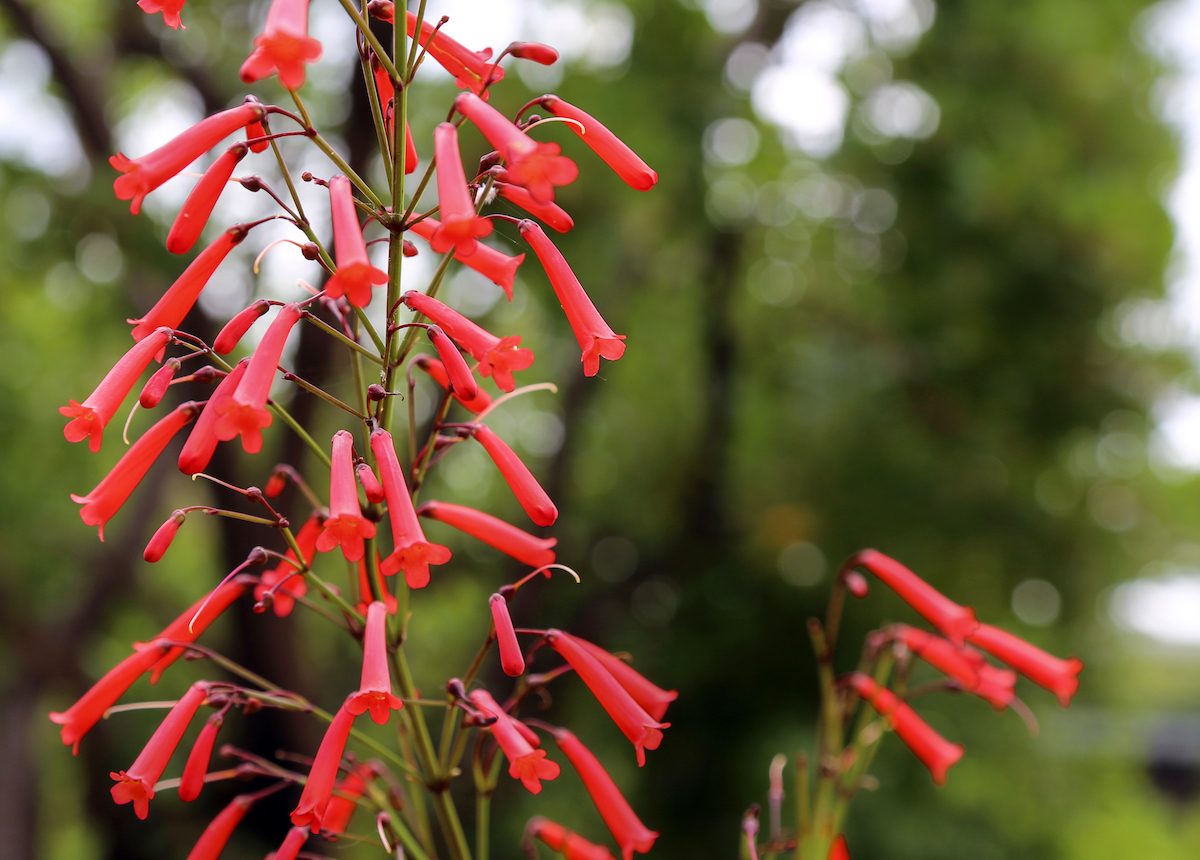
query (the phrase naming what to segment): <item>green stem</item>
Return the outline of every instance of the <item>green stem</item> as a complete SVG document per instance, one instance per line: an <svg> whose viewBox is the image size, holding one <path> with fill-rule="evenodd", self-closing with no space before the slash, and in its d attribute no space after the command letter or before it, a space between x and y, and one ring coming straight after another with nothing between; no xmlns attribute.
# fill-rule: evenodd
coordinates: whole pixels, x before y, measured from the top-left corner
<svg viewBox="0 0 1200 860"><path fill-rule="evenodd" d="M326 323L311 313L305 311L304 319L352 350L358 355L364 356L377 364L382 364L380 357Z"/></svg>

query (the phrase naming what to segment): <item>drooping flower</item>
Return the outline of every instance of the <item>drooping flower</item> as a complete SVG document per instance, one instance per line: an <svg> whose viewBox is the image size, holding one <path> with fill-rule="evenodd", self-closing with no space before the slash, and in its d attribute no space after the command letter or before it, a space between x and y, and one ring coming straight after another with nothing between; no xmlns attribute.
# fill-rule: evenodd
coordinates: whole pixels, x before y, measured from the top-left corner
<svg viewBox="0 0 1200 860"><path fill-rule="evenodd" d="M192 747L183 769L177 794L183 802L190 802L198 798L203 788L212 754L219 731L223 723L223 716L219 712L213 714L206 722Z"/></svg>
<svg viewBox="0 0 1200 860"><path fill-rule="evenodd" d="M109 158L109 164L123 174L114 181L114 192L119 200L131 200L130 212L135 215L139 213L144 197L176 175L227 136L251 123L261 121L264 111L260 104L247 103L210 116L180 134L164 145L137 159L130 159L120 152Z"/></svg>
<svg viewBox="0 0 1200 860"><path fill-rule="evenodd" d="M581 779L592 800L622 853L623 860L631 860L633 853L648 853L659 835L644 825L622 795L611 777L592 753L566 728L556 728L553 733L556 743L569 760Z"/></svg>
<svg viewBox="0 0 1200 860"><path fill-rule="evenodd" d="M1063 707L1067 707L1078 688L1078 675L1083 667L1082 661L1074 657L1064 660L1053 656L1020 638L999 628L984 624L980 624L966 636L968 641L1005 663L1030 680L1055 694Z"/></svg>
<svg viewBox="0 0 1200 860"><path fill-rule="evenodd" d="M80 516L85 524L98 527L99 538L103 542L105 524L116 514L141 481L167 445L180 429L192 421L199 410L195 403L189 402L178 407L147 430L124 454L118 462L91 492L85 495L71 494L71 500L82 505Z"/></svg>
<svg viewBox="0 0 1200 860"><path fill-rule="evenodd" d="M450 389L457 399L471 401L478 395L478 385L470 368L456 346L438 325L427 325L425 330L439 357L450 383Z"/></svg>
<svg viewBox="0 0 1200 860"><path fill-rule="evenodd" d="M480 443L494 463L516 498L532 521L539 526L550 526L556 521L558 513L557 508L526 466L509 446L484 424L471 425L472 436Z"/></svg>
<svg viewBox="0 0 1200 860"><path fill-rule="evenodd" d="M581 646L598 661L645 711L655 720L662 720L670 704L678 698L678 691L662 689L639 673L630 665L596 644L576 636L560 631L560 635Z"/></svg>
<svg viewBox="0 0 1200 860"><path fill-rule="evenodd" d="M139 395L138 402L141 407L147 409L154 409L165 395L181 365L179 358L171 358L164 363L147 381Z"/></svg>
<svg viewBox="0 0 1200 860"><path fill-rule="evenodd" d="M173 29L186 29L181 21L181 12L187 0L138 0L138 7L147 14L162 13L164 24Z"/></svg>
<svg viewBox="0 0 1200 860"><path fill-rule="evenodd" d="M491 404L492 400L486 391L477 387L475 397L468 400L461 397L451 384L449 374L444 364L428 355L418 355L414 360L415 366L427 373L434 382L447 391L465 408L477 414L487 409Z"/></svg>
<svg viewBox="0 0 1200 860"><path fill-rule="evenodd" d="M439 253L445 253L453 249L456 254L473 255L478 245L477 240L492 233L492 221L478 216L468 187L459 149L457 128L452 123L441 123L435 128L434 137L440 223L430 238L431 247Z"/></svg>
<svg viewBox="0 0 1200 860"><path fill-rule="evenodd" d="M364 794L367 784L377 776L374 767L369 764L358 764L342 779L337 783L322 818L322 833L327 838L343 834L348 826L354 813L358 807L356 800Z"/></svg>
<svg viewBox="0 0 1200 860"><path fill-rule="evenodd" d="M345 708L355 717L369 710L372 721L378 724L386 724L391 710L400 710L403 706L402 701L391 692L390 674L387 661L386 624L387 611L385 603L377 600L368 606L364 638L364 654L360 688L346 700Z"/></svg>
<svg viewBox="0 0 1200 860"><path fill-rule="evenodd" d="M232 249L247 236L247 227L237 225L224 232L192 261L172 285L143 317L127 321L134 325L132 335L135 341L140 341L160 327L176 329L191 310L211 277Z"/></svg>
<svg viewBox="0 0 1200 860"><path fill-rule="evenodd" d="M528 823L527 832L533 837L539 839L549 848L562 854L566 860L613 860L613 856L607 848L590 842L559 824L541 817L535 817Z"/></svg>
<svg viewBox="0 0 1200 860"><path fill-rule="evenodd" d="M182 448L178 460L178 467L184 474L193 475L201 471L208 465L220 441L216 433L216 427L219 416L217 407L231 399L249 364L250 358L242 359L218 384L209 399L205 403L196 422Z"/></svg>
<svg viewBox="0 0 1200 860"><path fill-rule="evenodd" d="M662 729L668 728L670 724L660 722L651 716L600 661L577 640L557 630L552 629L546 632L546 640L580 677L607 713L635 747L639 767L645 765L645 751L657 749L662 740Z"/></svg>
<svg viewBox="0 0 1200 860"><path fill-rule="evenodd" d="M143 557L146 562L154 563L160 560L170 546L180 527L186 518L186 514L180 510L175 510L168 519L163 522L153 535L144 550Z"/></svg>
<svg viewBox="0 0 1200 860"><path fill-rule="evenodd" d="M226 355L233 351L249 329L257 320L267 313L271 306L267 300L259 299L233 316L220 331L213 342L213 350L220 355Z"/></svg>
<svg viewBox="0 0 1200 860"><path fill-rule="evenodd" d="M967 646L956 646L948 640L907 625L897 624L884 630L888 636L902 643L911 651L958 683L965 691L975 694L999 709L1003 709L1009 705L1015 696L1014 689L1016 674L989 664L981 653Z"/></svg>
<svg viewBox="0 0 1200 860"><path fill-rule="evenodd" d="M474 249L468 253L462 253L456 247L454 259L483 275L503 289L508 300L512 301L512 288L515 278L516 271L524 259L524 254L509 256L483 244L477 243ZM441 223L432 217L427 217L410 225L410 230L432 244L433 237L441 227Z"/></svg>
<svg viewBox="0 0 1200 860"><path fill-rule="evenodd" d="M573 229L574 224L570 214L553 202L538 202L525 187L497 179L492 183L499 196L538 219L559 233L565 233Z"/></svg>
<svg viewBox="0 0 1200 860"><path fill-rule="evenodd" d="M429 566L444 564L451 559L449 548L427 541L416 515L405 479L397 458L391 434L381 429L371 433L370 443L377 462L387 504L393 539L393 552L382 561L381 570L385 575L392 575L403 569L406 582L410 588L424 588L430 580Z"/></svg>
<svg viewBox="0 0 1200 860"><path fill-rule="evenodd" d="M411 309L427 317L443 329L447 335L479 362L478 371L485 377L492 377L501 390L511 392L515 387L513 372L527 369L535 359L532 350L520 347L521 336L497 337L453 309L434 298L418 291L408 291L402 297L402 301Z"/></svg>
<svg viewBox="0 0 1200 860"><path fill-rule="evenodd" d="M330 799L346 743L354 721L354 716L344 703L335 715L325 734L317 752L299 801L291 815L291 821L298 828L308 827L314 833L319 832L323 816Z"/></svg>
<svg viewBox="0 0 1200 860"><path fill-rule="evenodd" d="M243 447L247 453L254 454L261 450L262 440L261 431L272 424L272 417L267 408L267 401L284 346L292 328L303 315L298 304L289 304L282 307L253 354L239 384L231 397L215 405L218 417L215 427L216 436L221 441L229 441L240 434Z"/></svg>
<svg viewBox="0 0 1200 860"><path fill-rule="evenodd" d="M89 396L81 403L71 400L68 405L59 408L59 413L72 419L64 427L64 437L71 442L78 442L88 438L91 452L98 452L101 446L103 430L111 420L134 385L156 354L163 351L172 334L172 329L164 327L156 330L130 348L105 376Z"/></svg>
<svg viewBox="0 0 1200 860"><path fill-rule="evenodd" d="M134 762L127 770L114 772L109 775L117 782L110 788L113 799L118 805L133 804L135 813L140 820L148 816L149 802L155 795L154 788L197 711L203 704L207 696L208 684L203 681L192 685L187 692L170 710Z"/></svg>
<svg viewBox="0 0 1200 860"><path fill-rule="evenodd" d="M162 630L155 640L165 640L175 642L193 642L235 601L243 595L252 581L250 577L242 575L221 583L217 588L196 602ZM150 684L156 684L165 670L177 660L187 650L182 646L174 646L167 649L151 667Z"/></svg>
<svg viewBox="0 0 1200 860"><path fill-rule="evenodd" d="M842 567L846 572L857 566L871 572L945 636L957 645L963 644L968 635L980 625L973 611L950 600L901 563L875 550L867 549L856 553Z"/></svg>
<svg viewBox="0 0 1200 860"><path fill-rule="evenodd" d="M345 176L339 175L331 178L328 183L337 270L325 285L326 294L331 298L345 296L352 306L365 307L371 302L373 286L386 283L388 279L387 274L371 264L354 204L350 181Z"/></svg>
<svg viewBox="0 0 1200 860"><path fill-rule="evenodd" d="M601 358L614 361L622 357L626 347L624 335L615 334L601 316L562 255L536 223L525 218L520 225L520 232L533 249L544 269L582 351L581 359L585 376L596 376Z"/></svg>
<svg viewBox="0 0 1200 860"><path fill-rule="evenodd" d="M185 254L193 246L203 230L221 194L229 181L236 166L249 151L247 145L238 143L228 149L209 167L190 193L174 221L166 241L166 249L175 254Z"/></svg>
<svg viewBox="0 0 1200 860"><path fill-rule="evenodd" d="M949 742L933 729L906 703L901 700L890 690L877 684L872 677L856 671L843 681L876 710L929 771L936 785L944 784L948 769L960 760L965 749L960 745Z"/></svg>
<svg viewBox="0 0 1200 860"><path fill-rule="evenodd" d="M548 759L544 749L535 749L524 733L517 728L518 721L506 713L486 690L480 688L470 692L469 697L474 706L487 716L496 718L494 722L486 728L509 761L509 775L521 781L524 787L532 794L538 794L542 791L541 780L554 780L560 773L560 765Z"/></svg>
<svg viewBox="0 0 1200 860"><path fill-rule="evenodd" d="M298 826L290 829L278 850L267 855L266 860L295 860L309 837L308 831L304 827Z"/></svg>
<svg viewBox="0 0 1200 860"><path fill-rule="evenodd" d="M383 502L385 497L382 487L370 465L365 462L359 462L355 468L355 473L369 503L376 504Z"/></svg>
<svg viewBox="0 0 1200 860"><path fill-rule="evenodd" d="M459 88L469 90L486 98L488 86L504 78L504 70L489 61L492 55L490 47L474 53L434 26L430 21L424 20L421 24L419 42L433 59L454 77ZM406 27L408 35L412 38L416 30L417 14L407 11ZM381 20L391 20L381 15Z"/></svg>
<svg viewBox="0 0 1200 860"><path fill-rule="evenodd" d="M271 608L277 617L286 617L292 612L296 600L307 593L307 581L292 562L298 562L294 551L290 548L284 553L284 559L273 569L262 573L259 584L255 588L254 594L256 601L262 601L269 590L271 596ZM315 512L310 515L296 535L296 541L307 562L311 564L316 551L317 540L322 531L320 513Z"/></svg>
<svg viewBox="0 0 1200 860"><path fill-rule="evenodd" d="M531 567L538 568L554 563L555 558L554 546L557 542L555 538L539 538L489 514L475 509L451 503L430 501L421 505L417 514L437 520L464 532Z"/></svg>
<svg viewBox="0 0 1200 860"><path fill-rule="evenodd" d="M235 797L207 826L187 856L187 860L218 860L234 831L253 804L253 795L243 794Z"/></svg>
<svg viewBox="0 0 1200 860"><path fill-rule="evenodd" d="M572 121L565 124L615 172L627 184L636 190L647 191L657 183L658 175L637 154L601 123L589 114L555 95L546 95L537 100L539 104L555 115Z"/></svg>
<svg viewBox="0 0 1200 860"><path fill-rule="evenodd" d="M489 604L503 671L510 677L518 677L525 673L525 662L508 609L508 602L502 594L495 593L489 597Z"/></svg>
<svg viewBox="0 0 1200 860"><path fill-rule="evenodd" d="M162 646L149 644L135 647L134 653L124 659L91 686L70 708L62 712L53 712L48 716L52 722L61 726L61 738L64 745L72 747L73 754L77 755L80 741L87 733L137 680L161 658L165 650Z"/></svg>
<svg viewBox="0 0 1200 860"><path fill-rule="evenodd" d="M251 83L277 72L283 86L291 90L299 89L304 84L306 64L315 61L321 56L322 47L319 41L308 36L309 0L272 0L263 31L254 41L255 48L239 70L242 82Z"/></svg>
<svg viewBox="0 0 1200 860"><path fill-rule="evenodd" d="M555 187L568 185L578 177L578 168L572 160L562 155L558 144L535 141L497 110L471 92L459 94L455 101L455 109L469 119L500 154L506 165L508 181L526 188L534 200L544 204L552 201Z"/></svg>
<svg viewBox="0 0 1200 860"><path fill-rule="evenodd" d="M345 430L340 430L333 436L332 447L330 489L330 516L325 520L323 530L315 545L318 552L326 552L340 546L347 560L355 563L364 556L364 540L375 536L376 526L362 515L353 468L353 435Z"/></svg>

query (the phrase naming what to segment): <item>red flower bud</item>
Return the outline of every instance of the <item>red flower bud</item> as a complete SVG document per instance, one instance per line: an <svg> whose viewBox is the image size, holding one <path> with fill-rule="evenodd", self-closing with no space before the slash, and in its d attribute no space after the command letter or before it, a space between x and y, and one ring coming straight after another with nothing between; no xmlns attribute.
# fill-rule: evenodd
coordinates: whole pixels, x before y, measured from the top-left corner
<svg viewBox="0 0 1200 860"><path fill-rule="evenodd" d="M570 232L574 225L570 214L553 202L538 202L524 187L497 180L493 185L500 197L542 221L548 226L560 233Z"/></svg>
<svg viewBox="0 0 1200 860"><path fill-rule="evenodd" d="M267 313L271 306L267 300L259 299L232 317L221 330L213 342L213 350L220 355L226 355L232 352L245 334L260 317Z"/></svg>
<svg viewBox="0 0 1200 860"><path fill-rule="evenodd" d="M475 397L468 400L461 398L451 387L449 375L443 363L427 355L417 355L414 360L414 364L420 369L426 372L434 382L451 393L460 404L470 411L477 414L487 409L491 405L492 399L482 388L477 388Z"/></svg>
<svg viewBox="0 0 1200 860"><path fill-rule="evenodd" d="M547 44L532 42L514 42L509 46L508 53L515 57L532 61L545 66L553 65L559 58L559 52Z"/></svg>
<svg viewBox="0 0 1200 860"><path fill-rule="evenodd" d="M478 395L478 385L471 370L454 344L438 325L429 325L426 331L447 373L451 390L457 399L470 401Z"/></svg>
<svg viewBox="0 0 1200 860"><path fill-rule="evenodd" d="M158 405L165 394L181 364L178 358L173 358L168 361L152 375L144 386L139 396L139 403L143 408L150 409Z"/></svg>
<svg viewBox="0 0 1200 860"><path fill-rule="evenodd" d="M286 473L281 471L273 471L263 489L264 495L268 498L276 498L281 495L287 485L288 477Z"/></svg>
<svg viewBox="0 0 1200 860"><path fill-rule="evenodd" d="M636 190L647 191L657 183L657 173L652 169L625 144L594 117L554 95L545 95L538 102L553 114L574 121L566 123L623 181Z"/></svg>
<svg viewBox="0 0 1200 860"><path fill-rule="evenodd" d="M502 669L509 677L518 677L525 673L525 662L508 609L507 600L500 593L495 593L488 599L499 651Z"/></svg>
<svg viewBox="0 0 1200 860"><path fill-rule="evenodd" d="M556 521L558 514L557 508L526 466L505 442L501 439L485 424L472 425L472 434L489 455L516 498L532 521L539 526L550 526Z"/></svg>
<svg viewBox="0 0 1200 860"><path fill-rule="evenodd" d="M203 230L221 194L225 188L236 166L248 151L248 146L240 143L231 147L208 168L187 198L176 218L166 240L166 247L169 252L176 254L186 253L193 246Z"/></svg>
<svg viewBox="0 0 1200 860"><path fill-rule="evenodd" d="M169 518L160 525L144 549L143 558L147 563L155 563L161 559L173 541L176 534L186 518L186 514L180 510L175 510Z"/></svg>
<svg viewBox="0 0 1200 860"><path fill-rule="evenodd" d="M196 799L202 791L218 733L223 723L223 716L219 713L214 713L206 722L193 745L185 764L177 793L182 801L190 802Z"/></svg>
<svg viewBox="0 0 1200 860"><path fill-rule="evenodd" d="M343 834L348 826L352 817L359 805L355 801L363 796L367 783L376 778L373 766L361 764L354 767L349 774L337 783L322 820L322 831L326 838Z"/></svg>
<svg viewBox="0 0 1200 860"><path fill-rule="evenodd" d="M289 831L279 849L267 855L267 860L296 860L300 851L304 846L309 836L308 831L303 827L293 827Z"/></svg>
<svg viewBox="0 0 1200 860"><path fill-rule="evenodd" d="M355 472L369 502L376 504L381 503L385 498L383 489L369 464L363 462L356 465Z"/></svg>
<svg viewBox="0 0 1200 860"><path fill-rule="evenodd" d="M1004 709L1013 700L1016 673L989 665L982 654L968 646L958 647L948 640L899 623L888 628L885 633L903 643L908 649L954 680L966 691L979 696L999 710Z"/></svg>

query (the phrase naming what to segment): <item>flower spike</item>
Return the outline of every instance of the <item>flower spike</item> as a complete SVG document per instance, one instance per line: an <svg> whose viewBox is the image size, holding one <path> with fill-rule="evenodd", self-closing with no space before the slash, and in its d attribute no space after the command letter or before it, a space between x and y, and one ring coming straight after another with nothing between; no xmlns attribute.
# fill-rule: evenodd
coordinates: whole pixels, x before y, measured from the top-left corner
<svg viewBox="0 0 1200 860"><path fill-rule="evenodd" d="M372 721L381 725L387 722L391 710L400 710L404 704L392 692L387 659L386 626L387 608L383 601L374 601L368 606L364 641L364 654L360 689L346 700L345 708L355 717L369 710Z"/></svg>
<svg viewBox="0 0 1200 860"><path fill-rule="evenodd" d="M321 42L308 36L309 0L273 0L263 31L255 40L255 48L239 70L242 82L251 83L278 72L281 83L290 90L297 90L304 84L306 63L315 62L322 54Z"/></svg>
<svg viewBox="0 0 1200 860"><path fill-rule="evenodd" d="M339 545L347 560L355 563L364 556L364 540L375 537L376 526L362 516L353 469L353 435L345 430L340 430L333 437L332 461L330 485L330 517L324 521L324 529L316 543L316 550L326 553Z"/></svg>
<svg viewBox="0 0 1200 860"><path fill-rule="evenodd" d="M339 175L330 179L328 183L337 269L326 285L326 294L331 298L345 297L354 307L366 307L371 301L374 286L388 282L387 274L370 263L365 242L354 204L350 181L345 176Z"/></svg>
<svg viewBox="0 0 1200 860"><path fill-rule="evenodd" d="M59 409L61 414L72 419L64 427L64 437L71 442L78 442L88 438L91 452L98 452L101 446L103 430L111 420L137 380L155 356L163 351L173 332L170 328L163 327L155 330L125 353L82 404L71 399L68 405Z"/></svg>
<svg viewBox="0 0 1200 860"><path fill-rule="evenodd" d="M495 720L487 729L510 763L509 775L521 781L524 787L532 794L538 794L542 791L541 780L554 780L560 773L559 765L547 759L547 752L542 749L535 749L519 726L519 721L507 714L485 689L476 689L471 692L469 697L473 705L485 715Z"/></svg>
<svg viewBox="0 0 1200 860"><path fill-rule="evenodd" d="M387 504L393 539L393 552L382 561L381 570L387 576L403 570L406 582L410 588L424 588L430 580L429 565L443 565L451 559L449 548L427 541L416 515L404 475L398 461L391 434L384 430L376 430L371 434L370 444L377 461Z"/></svg>
<svg viewBox="0 0 1200 860"><path fill-rule="evenodd" d="M615 334L601 316L560 252L535 222L525 219L520 222L520 232L533 249L544 269L582 351L581 359L585 376L594 376L598 373L600 358L615 361L622 357L626 348L624 335Z"/></svg>
<svg viewBox="0 0 1200 860"><path fill-rule="evenodd" d="M180 406L155 424L129 448L105 478L88 495L71 494L72 501L82 505L80 516L85 524L99 527L99 540L104 541L104 526L121 508L165 448L180 429L192 421L198 411L197 404L190 402Z"/></svg>
<svg viewBox="0 0 1200 860"><path fill-rule="evenodd" d="M625 144L594 117L555 95L545 95L536 102L556 116L571 120L567 125L629 186L640 191L650 190L657 182L657 173L652 169Z"/></svg>
<svg viewBox="0 0 1200 860"><path fill-rule="evenodd" d="M230 134L254 122L261 121L264 115L262 105L247 103L206 118L155 150L137 159L130 159L120 152L109 158L110 165L122 173L114 182L114 192L119 200L131 200L130 212L135 215L139 214L144 197L172 178Z"/></svg>

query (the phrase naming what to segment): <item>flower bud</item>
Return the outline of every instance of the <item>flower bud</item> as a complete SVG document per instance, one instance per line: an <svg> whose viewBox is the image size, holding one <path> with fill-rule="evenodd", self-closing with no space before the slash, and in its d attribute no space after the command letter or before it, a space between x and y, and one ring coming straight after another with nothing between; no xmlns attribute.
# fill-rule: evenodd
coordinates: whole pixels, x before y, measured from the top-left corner
<svg viewBox="0 0 1200 860"><path fill-rule="evenodd" d="M151 563L159 561L163 556L173 541L178 530L186 518L186 514L180 510L175 510L167 520L160 525L145 548L143 555L145 561Z"/></svg>
<svg viewBox="0 0 1200 860"><path fill-rule="evenodd" d="M181 364L178 358L173 358L169 360L150 377L139 395L139 403L143 408L150 409L158 405L165 394Z"/></svg>

